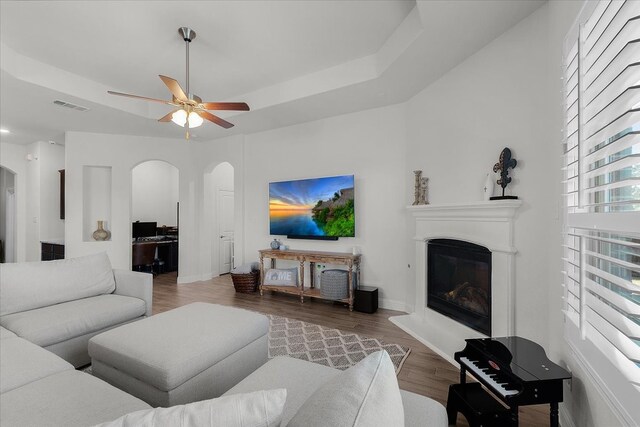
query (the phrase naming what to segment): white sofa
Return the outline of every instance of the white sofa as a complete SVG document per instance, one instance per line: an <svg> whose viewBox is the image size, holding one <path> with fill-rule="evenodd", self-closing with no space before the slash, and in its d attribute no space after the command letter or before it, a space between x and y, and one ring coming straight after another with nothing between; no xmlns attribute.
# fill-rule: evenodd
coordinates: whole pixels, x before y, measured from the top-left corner
<svg viewBox="0 0 640 427"><path fill-rule="evenodd" d="M18 336L27 340L56 354L76 367L87 365L90 361L87 350L89 338L114 327L152 315L152 275L122 270L113 270L105 253L58 261L0 264L0 325Z"/></svg>
<svg viewBox="0 0 640 427"><path fill-rule="evenodd" d="M146 403L86 373L75 370L72 365L54 354L0 327L0 426L88 426L109 421L131 412L151 408Z"/></svg>
<svg viewBox="0 0 640 427"><path fill-rule="evenodd" d="M90 362L87 349L89 338L114 327L151 315L152 293L152 275L112 269L107 255L103 253L79 258L55 261L9 264L0 264L0 426L38 426L42 425L85 426L108 421L133 411L150 408L146 403L88 374L74 369Z"/></svg>
<svg viewBox="0 0 640 427"><path fill-rule="evenodd" d="M282 388L287 390L287 397L283 413L282 426L286 426L316 391L341 374L341 371L322 365L289 357L277 357L272 359L227 392L223 396L269 389L278 389ZM400 389L400 395L404 412L404 426L409 427L446 427L448 423L446 411L443 405L436 401L424 396ZM327 423L330 415L325 414Z"/></svg>
<svg viewBox="0 0 640 427"><path fill-rule="evenodd" d="M74 365L86 359L88 339L99 332L151 314L151 276L141 273L112 271L105 254L71 260L0 266L0 393L0 423L3 427L20 426L89 426L110 421L134 412L152 409L147 403L89 374L74 369ZM228 391L224 396L270 389L287 389L282 426L291 420L311 396L339 375L340 371L313 363L281 356L266 363ZM441 404L423 396L399 390L406 426L434 426L443 427L447 425L446 411ZM125 303L126 310L120 310L117 301L128 301L121 298L140 299L134 305ZM47 278L53 287L46 288ZM122 312L129 313L129 318L123 317ZM43 348L41 342L49 343Z"/></svg>

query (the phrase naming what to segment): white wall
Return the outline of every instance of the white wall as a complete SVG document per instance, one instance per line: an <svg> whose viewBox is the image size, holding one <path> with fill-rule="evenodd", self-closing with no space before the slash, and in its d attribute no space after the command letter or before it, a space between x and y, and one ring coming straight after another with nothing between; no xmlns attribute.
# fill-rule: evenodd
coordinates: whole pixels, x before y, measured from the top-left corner
<svg viewBox="0 0 640 427"><path fill-rule="evenodd" d="M9 169L15 173L16 205L16 261L23 262L27 260L26 252L27 242L26 224L27 214L26 204L27 198L27 162L25 158L27 151L27 147L22 145L4 143L0 143L0 165Z"/></svg>
<svg viewBox="0 0 640 427"><path fill-rule="evenodd" d="M64 147L59 145L52 145L47 142L38 141L28 145L2 144L2 165L16 172L17 230L17 261L40 261L40 239L59 239L64 237L64 221L59 219L59 175L58 170L64 168ZM30 155L31 161L25 158Z"/></svg>
<svg viewBox="0 0 640 427"><path fill-rule="evenodd" d="M269 235L268 182L338 175L355 174L356 238L342 238L338 241L284 240L291 248L330 251L351 251L353 246L360 246L363 256L362 284L379 287L382 307L404 310L405 306L406 263L404 206L405 168L405 119L403 106L389 106L245 136L245 257L247 261L258 260L258 249L267 248L273 237Z"/></svg>
<svg viewBox="0 0 640 427"><path fill-rule="evenodd" d="M555 173L545 173L549 157L556 154L554 143L560 144L560 139L550 140L550 114L545 114L549 100L546 69L547 57L547 18L545 10L539 10L414 97L407 105L408 159L407 170L422 169L429 180L430 202L434 204L476 201L481 200L486 173L490 172L503 148L509 146L519 165L509 174L514 178L507 190L524 201L515 224L516 268L516 333L546 346L548 331L546 323L529 321L545 311L548 299L549 285L540 281L540 272L548 272L548 250L552 222L556 220ZM412 201L412 193L406 190L407 202Z"/></svg>
<svg viewBox="0 0 640 427"><path fill-rule="evenodd" d="M130 269L131 265L132 178L132 170L136 165L149 160L159 160L170 163L179 170L180 225L179 256L179 281L187 282L199 280L199 232L197 228L200 216L196 209L198 196L202 191L202 185L194 165L193 147L187 141L131 136L68 132L66 136L66 230L65 234L66 248L66 256L70 258L103 251L107 252L114 268ZM99 242L83 240L83 166L102 166L111 168L111 241Z"/></svg>
<svg viewBox="0 0 640 427"><path fill-rule="evenodd" d="M26 234L26 261L39 261L41 257L40 242L40 192L40 145L37 141L27 146L27 153L30 159L26 164Z"/></svg>
<svg viewBox="0 0 640 427"><path fill-rule="evenodd" d="M40 199L39 208L40 240L49 239L60 239L64 238L65 221L60 219L60 177L59 170L64 169L65 165L64 161L65 155L65 151L64 146L45 142L38 142L38 159L37 164L39 167L39 185Z"/></svg>
<svg viewBox="0 0 640 427"><path fill-rule="evenodd" d="M7 168L0 167L0 239L4 244L4 251L5 253L4 262L15 262L16 258L16 250L15 245L16 229L15 218L16 210L14 204L14 220L9 223L9 219L7 213L7 194L8 190L13 189L15 197L15 174ZM7 242L7 234L13 235L12 242Z"/></svg>
<svg viewBox="0 0 640 427"><path fill-rule="evenodd" d="M179 199L179 178L178 169L168 163L161 161L149 161L140 164L133 169L132 186L132 221L155 221L160 226L177 226L177 203Z"/></svg>

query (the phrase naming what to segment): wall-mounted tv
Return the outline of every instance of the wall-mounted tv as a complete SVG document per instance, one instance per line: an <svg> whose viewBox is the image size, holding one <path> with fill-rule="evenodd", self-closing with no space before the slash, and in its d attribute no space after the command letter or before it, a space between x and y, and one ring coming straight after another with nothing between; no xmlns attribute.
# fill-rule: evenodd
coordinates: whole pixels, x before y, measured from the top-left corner
<svg viewBox="0 0 640 427"><path fill-rule="evenodd" d="M285 235L289 238L335 240L340 237L355 237L354 180L354 175L338 176L269 183L269 199L270 235Z"/></svg>

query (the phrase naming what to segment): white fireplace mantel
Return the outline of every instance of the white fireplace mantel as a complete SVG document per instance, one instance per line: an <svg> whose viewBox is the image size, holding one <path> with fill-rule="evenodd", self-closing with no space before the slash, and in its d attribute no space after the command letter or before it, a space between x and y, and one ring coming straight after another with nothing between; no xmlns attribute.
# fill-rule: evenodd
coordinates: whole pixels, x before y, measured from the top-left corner
<svg viewBox="0 0 640 427"><path fill-rule="evenodd" d="M523 202L519 200L499 200L452 204L410 206L406 209L413 217L415 224L414 242L416 246L415 273L415 307L412 314L392 317L391 321L448 360L453 361L453 353L462 349L467 338L480 338L484 335L435 311L428 308L426 304L427 252L427 242L432 239L446 238L465 241L486 247L492 254L492 303L491 307L492 327L492 336L506 336L515 334L515 255L517 251L514 245L514 223L517 217L517 212Z"/></svg>

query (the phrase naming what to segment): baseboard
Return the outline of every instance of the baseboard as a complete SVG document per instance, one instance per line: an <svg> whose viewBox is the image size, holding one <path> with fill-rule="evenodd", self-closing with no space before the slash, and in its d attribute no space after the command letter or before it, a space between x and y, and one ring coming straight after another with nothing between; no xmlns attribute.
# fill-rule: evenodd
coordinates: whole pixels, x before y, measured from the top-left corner
<svg viewBox="0 0 640 427"><path fill-rule="evenodd" d="M185 276L180 276L180 274L177 278L177 284L186 284L195 282L200 281L202 280L201 276L197 275Z"/></svg>
<svg viewBox="0 0 640 427"><path fill-rule="evenodd" d="M379 307L385 309L399 311L407 313L406 312L406 304L402 301L395 300L383 298L379 298Z"/></svg>
<svg viewBox="0 0 640 427"><path fill-rule="evenodd" d="M211 279L218 276L216 272L209 272L202 274L202 275L199 280L202 281L210 280Z"/></svg>

